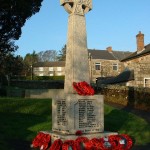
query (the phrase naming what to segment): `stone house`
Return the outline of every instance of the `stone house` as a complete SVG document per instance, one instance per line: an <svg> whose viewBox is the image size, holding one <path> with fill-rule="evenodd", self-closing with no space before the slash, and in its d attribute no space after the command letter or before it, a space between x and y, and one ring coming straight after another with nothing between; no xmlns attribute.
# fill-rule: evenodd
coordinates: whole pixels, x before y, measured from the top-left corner
<svg viewBox="0 0 150 150"><path fill-rule="evenodd" d="M57 62L39 62L33 65L33 74L36 76L61 76L65 75L65 62L63 61L59 61Z"/></svg>
<svg viewBox="0 0 150 150"><path fill-rule="evenodd" d="M91 82L93 81L95 82L97 77L110 77L115 76L121 73L125 68L123 63L119 61L125 58L131 54L131 52L125 51L116 51L112 50L112 47L108 47L106 50L91 50L91 49L87 52L89 52L89 63Z"/></svg>
<svg viewBox="0 0 150 150"><path fill-rule="evenodd" d="M124 77L126 73L128 77L126 81L125 85L129 86L142 87L150 87L150 44L144 46L144 36L145 35L140 32L136 35L137 45L137 51L132 53L133 52L125 51L118 51L112 50L112 46L105 49L107 50L100 50L90 49L88 50L89 60L89 68L90 78L91 82L96 82L96 78L114 77L118 76L122 78L121 74L122 72ZM33 66L33 74L37 76L60 76L65 75L65 64L64 60L59 62L42 62L38 63ZM118 82L117 77L115 81L113 78L112 78L113 82L113 84L117 84ZM128 71L124 73L123 71L127 69ZM121 79L119 83L122 81ZM130 73L131 75L128 74ZM131 79L133 80L128 80Z"/></svg>
<svg viewBox="0 0 150 150"><path fill-rule="evenodd" d="M134 71L134 80L131 81L126 84L127 86L144 87L150 87L150 44L144 46L144 33L143 35L140 31L136 36L137 46L137 50L129 56L122 60L120 61L124 63L125 67L129 69Z"/></svg>
<svg viewBox="0 0 150 150"><path fill-rule="evenodd" d="M124 66L122 62L120 62L120 60L130 55L132 53L130 52L118 51L114 51L113 52L112 47L108 47L107 50L95 50L90 49L88 50L89 58L89 62L90 74L91 82L95 82L97 77L106 77L115 76L119 74L124 68ZM65 62L63 61L60 61L56 62L41 62L34 64L33 69L33 74L36 76L60 76L65 75Z"/></svg>

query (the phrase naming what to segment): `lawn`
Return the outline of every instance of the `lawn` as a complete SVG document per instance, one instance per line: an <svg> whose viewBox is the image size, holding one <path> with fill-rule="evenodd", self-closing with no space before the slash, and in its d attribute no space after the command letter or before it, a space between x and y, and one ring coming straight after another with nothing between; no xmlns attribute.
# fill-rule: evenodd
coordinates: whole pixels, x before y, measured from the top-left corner
<svg viewBox="0 0 150 150"><path fill-rule="evenodd" d="M32 140L40 130L51 130L52 125L51 118L52 109L51 106L51 99L31 99L11 98L0 98L0 150L30 150L30 145ZM110 131L117 131L120 133L124 133L129 135L133 137L136 145L145 145L149 143L150 131L150 126L145 120L134 115L121 110L116 109L107 105L105 105L105 130Z"/></svg>

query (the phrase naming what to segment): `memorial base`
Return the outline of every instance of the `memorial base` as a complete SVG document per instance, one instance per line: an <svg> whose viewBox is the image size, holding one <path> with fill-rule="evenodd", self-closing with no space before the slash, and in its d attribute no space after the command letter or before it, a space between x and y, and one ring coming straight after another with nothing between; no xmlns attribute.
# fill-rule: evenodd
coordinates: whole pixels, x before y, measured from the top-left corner
<svg viewBox="0 0 150 150"><path fill-rule="evenodd" d="M83 96L82 96L75 94L67 94L67 95L63 97L57 96L54 99L53 97L52 109L53 107L52 114L52 130L53 132L57 132L61 134L66 134L70 135L71 134L75 134L77 130L83 131L81 132L85 134L94 133L100 133L104 131L104 112L103 95Z"/></svg>
<svg viewBox="0 0 150 150"><path fill-rule="evenodd" d="M78 135L74 135L70 134L71 135L62 134L57 132L49 131L51 132L47 131L40 131L46 134L50 134L51 138L51 145L55 140L60 139L63 141L63 142L67 140L75 140L79 137ZM83 134L79 136L85 137L87 137L89 140L93 138L98 138L107 137L111 135L118 135L118 133L116 132L109 132L105 131L101 133L97 133Z"/></svg>

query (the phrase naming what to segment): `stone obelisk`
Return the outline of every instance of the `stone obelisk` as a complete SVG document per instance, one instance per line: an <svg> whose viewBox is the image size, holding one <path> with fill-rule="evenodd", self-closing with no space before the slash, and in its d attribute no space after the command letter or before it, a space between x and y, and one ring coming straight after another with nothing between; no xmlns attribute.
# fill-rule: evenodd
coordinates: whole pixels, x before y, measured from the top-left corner
<svg viewBox="0 0 150 150"><path fill-rule="evenodd" d="M68 27L67 46L66 53L66 57L65 76L65 84L64 91L66 94L70 94L74 93L73 87L72 84L74 82L86 81L88 84L90 81L88 57L87 44L86 26L85 13L86 13L92 9L92 0L60 0L61 5L62 5L69 14Z"/></svg>

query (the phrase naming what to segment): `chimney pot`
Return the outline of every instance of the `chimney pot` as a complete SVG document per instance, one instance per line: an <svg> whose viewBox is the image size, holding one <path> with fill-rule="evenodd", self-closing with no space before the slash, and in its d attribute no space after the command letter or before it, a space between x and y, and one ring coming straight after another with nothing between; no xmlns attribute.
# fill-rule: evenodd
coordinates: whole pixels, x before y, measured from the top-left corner
<svg viewBox="0 0 150 150"><path fill-rule="evenodd" d="M107 51L111 53L112 51L112 47L110 46L106 48Z"/></svg>

